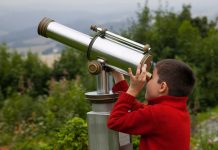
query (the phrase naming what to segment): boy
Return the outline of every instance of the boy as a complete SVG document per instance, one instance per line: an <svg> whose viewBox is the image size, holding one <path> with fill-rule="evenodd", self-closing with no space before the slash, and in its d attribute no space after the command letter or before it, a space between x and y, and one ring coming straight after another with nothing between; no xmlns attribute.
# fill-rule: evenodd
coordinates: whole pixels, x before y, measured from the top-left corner
<svg viewBox="0 0 218 150"><path fill-rule="evenodd" d="M108 121L108 127L117 131L137 135L141 135L139 150L190 150L190 120L189 113L186 107L187 96L190 94L194 86L195 78L192 71L185 63L172 59L164 59L166 60L159 61L154 68L152 78L146 83L146 66L138 66L135 76L133 75L131 69L129 70L130 82L130 87L124 79L124 76L114 71L112 73L116 83L113 88L113 92L120 92L118 99L113 108ZM148 105L138 102L135 98L145 84L146 84L146 92L145 97L148 101Z"/></svg>

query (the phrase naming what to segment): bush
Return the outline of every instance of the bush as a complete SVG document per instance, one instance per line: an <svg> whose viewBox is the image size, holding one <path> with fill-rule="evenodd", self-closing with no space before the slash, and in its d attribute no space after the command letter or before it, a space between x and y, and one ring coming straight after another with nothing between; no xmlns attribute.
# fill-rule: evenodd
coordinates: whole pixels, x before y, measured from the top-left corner
<svg viewBox="0 0 218 150"><path fill-rule="evenodd" d="M82 119L78 117L74 117L73 119L68 120L66 124L63 125L63 127L61 127L59 131L56 135L57 139L58 139L57 144L58 149L71 150L87 150L88 148L88 138L87 123Z"/></svg>
<svg viewBox="0 0 218 150"><path fill-rule="evenodd" d="M56 136L58 129L64 126L67 127L69 123L65 124L63 123L72 118L76 117L80 117L81 120L86 118L86 113L90 110L90 106L88 102L85 98L83 89L79 81L71 81L63 80L59 82L51 81L50 88L50 95L36 98L33 98L27 95L22 95L17 93L13 95L6 100L5 99L3 107L0 113L0 145L9 145L10 148L15 149L25 149L29 150L46 149L54 149L57 142ZM78 133L83 132L78 129ZM73 124L77 127L74 120ZM60 131L63 132L63 130Z"/></svg>

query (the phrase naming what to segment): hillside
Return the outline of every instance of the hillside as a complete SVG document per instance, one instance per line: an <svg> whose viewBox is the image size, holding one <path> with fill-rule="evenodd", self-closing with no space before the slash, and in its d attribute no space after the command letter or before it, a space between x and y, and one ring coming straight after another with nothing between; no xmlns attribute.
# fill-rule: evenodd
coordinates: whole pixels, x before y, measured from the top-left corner
<svg viewBox="0 0 218 150"><path fill-rule="evenodd" d="M30 50L35 53L44 54L52 53L52 49L57 49L60 51L65 46L55 41L40 37L37 33L37 27L41 19L46 16L66 26L86 34L89 34L93 31L90 31L90 26L93 24L99 25L106 28L110 29L114 32L118 32L126 27L127 27L127 19L126 14L118 14L121 15L126 16L121 19L118 17L116 13L111 13L107 15L107 19L106 17L100 14L93 13L82 11L75 10L63 11L46 11L42 12L38 11L20 11L16 11L12 13L8 13L0 15L0 43L6 43L12 50L16 49L20 53L24 54ZM66 14L73 14L67 18Z"/></svg>

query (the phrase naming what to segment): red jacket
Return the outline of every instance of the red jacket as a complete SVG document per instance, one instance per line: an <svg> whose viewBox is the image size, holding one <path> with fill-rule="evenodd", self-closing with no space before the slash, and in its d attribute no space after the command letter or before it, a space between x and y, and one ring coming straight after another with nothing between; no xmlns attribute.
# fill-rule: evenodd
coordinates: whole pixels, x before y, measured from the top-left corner
<svg viewBox="0 0 218 150"><path fill-rule="evenodd" d="M143 104L138 102L134 97L124 92L121 92L117 101L115 104L108 120L108 128L110 128L117 131L135 135L141 135L139 150L189 150L190 138L190 120L189 113L186 106L187 97L183 97L163 96L151 99L148 100L148 105ZM124 80L114 85L113 89L114 92L122 91L126 91L128 88L128 83Z"/></svg>

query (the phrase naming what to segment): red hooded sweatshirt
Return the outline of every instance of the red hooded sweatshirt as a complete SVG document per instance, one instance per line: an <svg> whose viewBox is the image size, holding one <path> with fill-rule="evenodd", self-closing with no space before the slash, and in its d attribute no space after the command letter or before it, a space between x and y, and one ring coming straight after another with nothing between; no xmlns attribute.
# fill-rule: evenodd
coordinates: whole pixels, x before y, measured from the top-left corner
<svg viewBox="0 0 218 150"><path fill-rule="evenodd" d="M190 120L189 113L186 107L186 102L188 98L186 97L160 96L162 97L153 98L148 100L148 105L139 102L132 96L124 92L128 89L128 83L124 80L114 85L113 92L121 92L116 103L115 103L109 118L108 121L108 128L121 132L136 135L141 135L139 150L190 150Z"/></svg>

